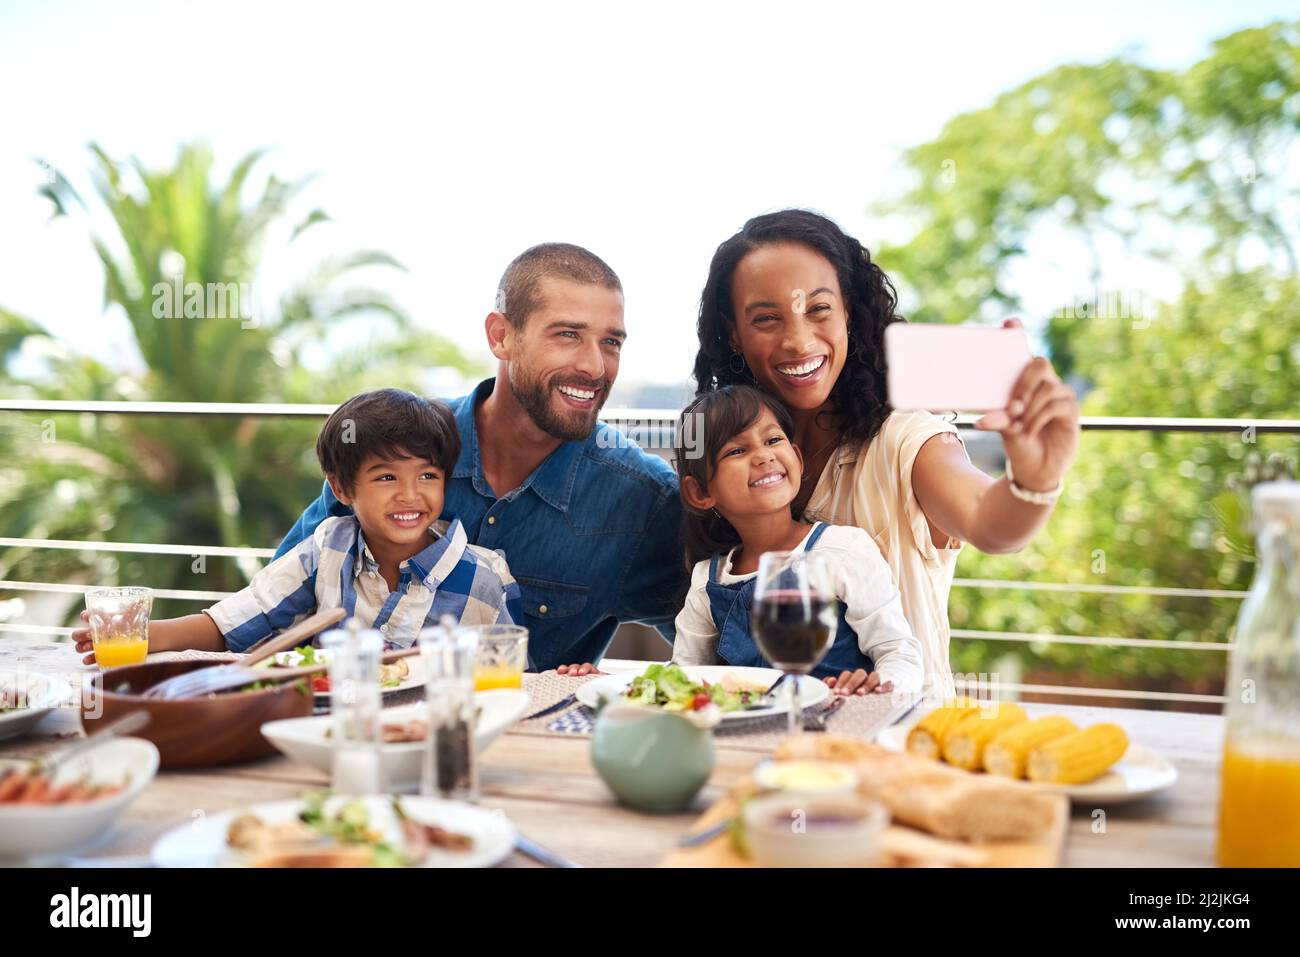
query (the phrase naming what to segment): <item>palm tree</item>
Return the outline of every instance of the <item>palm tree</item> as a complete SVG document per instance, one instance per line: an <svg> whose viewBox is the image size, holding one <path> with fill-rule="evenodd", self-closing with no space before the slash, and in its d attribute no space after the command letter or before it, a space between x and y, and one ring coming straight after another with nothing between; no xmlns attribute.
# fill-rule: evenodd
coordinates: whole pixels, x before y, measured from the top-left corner
<svg viewBox="0 0 1300 957"><path fill-rule="evenodd" d="M277 253L330 217L315 208L288 231L292 203L310 180L284 181L271 173L251 201L244 199L263 151L243 156L224 185L213 181L211 150L200 144L183 144L171 169L152 171L136 160L118 163L93 143L95 192L113 228L104 236L88 225L89 237L105 272L105 307L124 311L144 365L144 374L129 374L56 339L35 320L0 308L0 388L31 398L232 402L332 402L377 384L416 388L434 366L476 371L451 343L414 325L383 291L354 281L356 273L380 274L404 268L384 251L364 250L321 262L281 293L269 316L245 301L214 316L184 318L193 288L242 295L257 288L269 241L281 237ZM320 485L312 447L319 423L311 420L55 415L10 417L9 429L0 429L0 537L272 546ZM190 556L125 555L11 548L0 552L0 579L113 582L202 590L230 590L242 586L258 564L214 558L202 564ZM325 343L354 317L380 320L366 347L337 351L324 369L311 369L302 361L305 350ZM66 177L58 173L41 189L59 217L90 210ZM38 358L40 375L11 372L18 351ZM159 602L158 614L194 611L192 602L165 609Z"/></svg>

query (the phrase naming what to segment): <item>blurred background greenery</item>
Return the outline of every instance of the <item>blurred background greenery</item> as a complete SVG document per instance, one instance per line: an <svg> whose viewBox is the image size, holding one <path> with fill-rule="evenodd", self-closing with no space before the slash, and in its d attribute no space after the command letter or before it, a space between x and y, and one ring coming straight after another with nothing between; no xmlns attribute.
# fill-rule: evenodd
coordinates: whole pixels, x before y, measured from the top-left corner
<svg viewBox="0 0 1300 957"><path fill-rule="evenodd" d="M1059 372L1081 390L1084 415L1300 418L1300 216L1293 176L1300 139L1300 24L1278 23L1223 36L1202 60L1183 70L1156 70L1127 57L1058 67L1002 94L988 107L953 117L934 139L904 152L909 183L872 210L899 229L876 256L899 285L912 321L961 322L1019 312L1024 277L1049 267L1030 256L1031 237L1047 233L1074 244L1092 279L1083 297L1073 290L1050 317L1025 315L1027 326L1045 320L1044 338ZM195 143L182 145L171 168L154 170L89 149L96 195L81 198L60 171L44 189L56 217L80 217L104 267L104 306L125 310L147 369L136 375L96 358L88 344L57 341L32 317L0 309L0 392L30 398L330 403L377 384L422 388L430 368L452 368L469 378L483 371L422 323L416 324L385 295L385 277L403 266L379 249L322 262L282 289L258 324L154 318L152 288L181 268L186 281L260 284L269 246L330 221L323 210L297 211L304 183L266 174L260 152L245 157L225 182L213 182L210 151ZM320 487L312 449L316 420L7 414L0 429L0 537L272 546ZM1240 529L1243 490L1227 488L1250 454L1296 456L1297 437L1280 435L1088 432L1056 516L1032 546L1010 557L963 552L958 577L1111 585L1243 589L1254 571L1247 535ZM949 608L954 629L1104 636L1184 642L1229 640L1237 600L957 587ZM1218 694L1223 682L1223 652L1017 642L959 637L952 642L955 671L1001 673L1006 680ZM0 579L195 586L190 558L8 548L0 552ZM1175 271L1179 291L1158 302L1132 276L1115 282L1102 265L1115 247L1131 262ZM323 368L304 361L304 353L358 316L365 316L366 342L334 351ZM218 591L240 587L257 563L211 559L202 587ZM193 610L193 603L162 603L159 615Z"/></svg>
<svg viewBox="0 0 1300 957"><path fill-rule="evenodd" d="M192 319L155 316L155 283L221 283L266 293L260 267L268 257L268 236L296 238L330 220L325 211L313 208L296 221L287 220L307 180L284 181L272 173L259 176L263 154L243 156L226 182L212 181L213 158L204 144L181 145L170 169L154 170L112 159L93 143L89 149L96 195L85 201L60 171L43 190L56 216L81 216L105 274L104 306L124 309L146 370L136 375L98 359L92 344L55 341L37 319L0 309L0 387L8 396L47 399L226 402L334 403L377 383L420 389L433 366L481 373L441 336L419 327L383 292L383 273L404 268L384 251L366 250L316 263L274 295L273 309L227 307L226 315ZM308 419L7 414L0 429L0 537L273 547L321 485L313 447L320 422ZM196 580L192 556L134 555L11 548L0 551L0 579L147 584L157 588L227 590L241 588L260 563L212 558ZM322 368L305 365L303 352L334 337L351 318L363 316L368 333L362 345L330 351ZM158 616L193 612L193 602L159 601ZM26 375L14 369L21 349L28 361Z"/></svg>
<svg viewBox="0 0 1300 957"><path fill-rule="evenodd" d="M909 240L880 250L880 263L903 284L913 320L957 323L977 314L996 317L1018 309L1017 278L1043 265L1026 261L1026 239L1037 229L1073 238L1092 275L1092 296L1064 301L1048 320L1045 337L1057 370L1081 390L1084 416L1300 418L1300 227L1294 182L1288 180L1300 147L1300 26L1280 23L1223 36L1200 63L1178 72L1152 70L1124 59L1060 67L1004 94L986 109L952 118L937 138L906 153L915 185L879 208L909 223ZM958 564L958 577L1226 590L1248 587L1255 566L1240 529L1245 489L1227 487L1248 456L1296 455L1296 436L1086 432L1063 499L1045 532L1021 554L991 557L966 548ZM1106 636L1186 642L1229 640L1238 600L957 588L949 607L953 629ZM1035 682L1219 694L1225 670L1222 652L953 638L954 671L999 673ZM1106 285L1099 249L1118 242L1130 258L1175 267L1183 280L1181 295L1165 303L1146 299L1138 289Z"/></svg>

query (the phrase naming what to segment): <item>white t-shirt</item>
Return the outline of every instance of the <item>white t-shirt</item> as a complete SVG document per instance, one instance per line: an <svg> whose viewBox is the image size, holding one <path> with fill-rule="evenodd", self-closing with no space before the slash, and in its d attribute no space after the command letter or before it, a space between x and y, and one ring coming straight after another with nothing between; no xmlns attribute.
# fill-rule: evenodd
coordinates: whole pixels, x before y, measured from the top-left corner
<svg viewBox="0 0 1300 957"><path fill-rule="evenodd" d="M897 692L910 692L922 689L923 665L922 646L909 627L890 571L872 537L857 527L829 525L813 547L813 552L825 555L835 597L844 604L846 622L856 634L861 651L871 658L883 681L891 680ZM713 622L707 590L710 559L696 563L685 605L677 617L672 661L685 665L718 664L719 633ZM719 562L719 584L732 584L752 579L756 573L737 576L731 573L733 550ZM812 526L796 550L805 550Z"/></svg>

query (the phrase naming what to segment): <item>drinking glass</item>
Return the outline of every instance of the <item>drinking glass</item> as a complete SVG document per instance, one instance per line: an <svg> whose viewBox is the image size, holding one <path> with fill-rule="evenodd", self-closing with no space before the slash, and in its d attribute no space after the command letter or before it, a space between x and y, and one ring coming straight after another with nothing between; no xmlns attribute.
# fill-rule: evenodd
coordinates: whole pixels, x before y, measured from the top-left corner
<svg viewBox="0 0 1300 957"><path fill-rule="evenodd" d="M381 757L382 737L382 700L379 682L379 665L384 646L383 634L374 630L348 629L328 632L321 639L321 647L328 651L333 748L331 788L337 793L351 795L381 794L387 792Z"/></svg>
<svg viewBox="0 0 1300 957"><path fill-rule="evenodd" d="M788 733L795 736L802 731L803 721L799 691L800 676L810 673L827 653L833 641L837 622L836 603L828 588L825 562L814 552L768 552L760 556L752 612L752 631L759 650L768 661L786 674L789 700Z"/></svg>
<svg viewBox="0 0 1300 957"><path fill-rule="evenodd" d="M524 627L512 625L468 626L477 636L477 648L474 672L475 691L505 688L522 688L522 677L527 665L528 630Z"/></svg>
<svg viewBox="0 0 1300 957"><path fill-rule="evenodd" d="M102 670L120 666L144 663L148 652L148 629L153 597L152 589L143 587L90 588L86 594L86 605L96 661Z"/></svg>

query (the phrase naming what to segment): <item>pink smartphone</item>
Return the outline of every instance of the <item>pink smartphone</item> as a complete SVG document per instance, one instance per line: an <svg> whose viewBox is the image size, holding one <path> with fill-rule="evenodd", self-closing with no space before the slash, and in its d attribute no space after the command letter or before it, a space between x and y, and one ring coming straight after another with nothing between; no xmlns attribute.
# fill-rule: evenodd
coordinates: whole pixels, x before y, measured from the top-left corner
<svg viewBox="0 0 1300 957"><path fill-rule="evenodd" d="M959 411L985 411L1005 408L1015 384L1031 357L1027 337L1022 329L896 322L887 326L884 335L889 402L897 410Z"/></svg>

